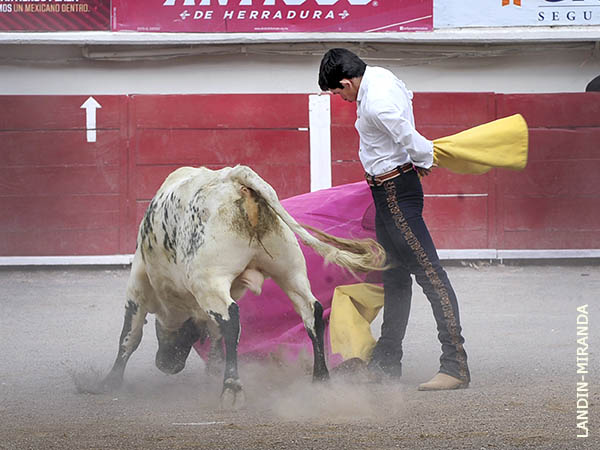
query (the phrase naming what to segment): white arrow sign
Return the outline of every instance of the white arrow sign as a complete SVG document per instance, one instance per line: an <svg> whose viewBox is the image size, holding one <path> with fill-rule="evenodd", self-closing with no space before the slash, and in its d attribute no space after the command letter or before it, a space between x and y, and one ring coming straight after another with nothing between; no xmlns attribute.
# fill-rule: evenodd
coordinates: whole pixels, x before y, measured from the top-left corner
<svg viewBox="0 0 600 450"><path fill-rule="evenodd" d="M96 109L101 108L101 106L93 97L89 97L81 106L80 108L86 110L86 118L87 138L87 142L96 142Z"/></svg>

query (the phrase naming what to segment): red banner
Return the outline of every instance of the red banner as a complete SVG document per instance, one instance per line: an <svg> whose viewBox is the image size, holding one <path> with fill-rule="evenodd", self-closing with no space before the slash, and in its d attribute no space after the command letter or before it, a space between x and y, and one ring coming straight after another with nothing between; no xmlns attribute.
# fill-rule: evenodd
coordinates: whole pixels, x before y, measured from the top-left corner
<svg viewBox="0 0 600 450"><path fill-rule="evenodd" d="M134 31L175 32L387 32L432 30L433 25L432 18L433 0L113 0L113 31L129 30Z"/></svg>
<svg viewBox="0 0 600 450"><path fill-rule="evenodd" d="M97 30L110 30L110 0L0 0L0 30L5 31L74 31Z"/></svg>

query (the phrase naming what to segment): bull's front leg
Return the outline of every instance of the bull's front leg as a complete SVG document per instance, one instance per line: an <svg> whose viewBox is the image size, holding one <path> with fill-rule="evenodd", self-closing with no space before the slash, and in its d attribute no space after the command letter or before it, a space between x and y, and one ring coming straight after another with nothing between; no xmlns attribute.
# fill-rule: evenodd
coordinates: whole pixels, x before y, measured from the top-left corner
<svg viewBox="0 0 600 450"><path fill-rule="evenodd" d="M223 390L221 397L221 403L223 408L230 409L239 409L244 405L245 399L238 373L237 350L240 332L239 306L234 302L231 302L227 309L227 314L223 315L216 312L209 312L219 326L225 346L225 364Z"/></svg>
<svg viewBox="0 0 600 450"><path fill-rule="evenodd" d="M120 337L118 354L111 370L101 383L101 390L105 392L116 389L122 385L124 370L131 355L138 347L142 337L143 326L145 322L146 312L142 306L132 299L128 299L125 308L125 316L122 331Z"/></svg>

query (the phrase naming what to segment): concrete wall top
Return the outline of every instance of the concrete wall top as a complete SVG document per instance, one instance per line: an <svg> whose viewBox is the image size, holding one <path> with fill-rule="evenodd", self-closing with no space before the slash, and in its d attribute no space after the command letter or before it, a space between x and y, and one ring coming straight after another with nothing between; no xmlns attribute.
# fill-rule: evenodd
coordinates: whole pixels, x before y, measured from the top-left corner
<svg viewBox="0 0 600 450"><path fill-rule="evenodd" d="M339 42L438 43L488 43L511 42L567 42L600 41L600 26L574 26L570 27L501 27L442 29L424 32L341 33L180 33L102 32L39 32L35 33L19 32L0 32L0 44L79 44L125 45L138 44L146 45L169 44L216 44L239 43L245 44L260 43Z"/></svg>
<svg viewBox="0 0 600 450"><path fill-rule="evenodd" d="M0 45L0 94L24 95L28 94L79 95L146 94L319 93L317 80L320 58L327 48L338 44L358 51L368 64L386 67L397 75L415 92L473 92L530 93L583 92L588 82L600 73L600 52L595 50L593 43L575 43L482 45L438 45L370 44L364 48L352 43L311 44L308 49L291 44L244 46L240 45L187 47L44 45Z"/></svg>

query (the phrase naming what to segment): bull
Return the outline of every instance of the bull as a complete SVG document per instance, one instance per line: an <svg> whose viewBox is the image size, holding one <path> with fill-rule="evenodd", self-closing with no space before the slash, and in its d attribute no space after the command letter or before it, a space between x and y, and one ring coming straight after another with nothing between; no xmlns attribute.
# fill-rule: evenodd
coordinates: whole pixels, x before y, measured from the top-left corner
<svg viewBox="0 0 600 450"><path fill-rule="evenodd" d="M325 359L323 308L311 292L304 258L295 235L327 260L351 271L367 271L380 268L385 258L382 248L373 240L353 240L338 238L311 228L312 234L294 220L281 205L274 189L247 166L238 166L214 171L204 168L182 167L168 176L149 205L138 230L136 250L126 291L125 315L116 359L110 372L101 383L104 391L120 387L128 360L140 343L146 314L155 314L156 333L159 345L155 362L159 370L173 375L183 369L193 344L199 339L210 338L213 349L220 347L225 359L224 378L221 400L224 406L236 408L243 404L244 398L237 365L237 346L240 333L239 309L236 301L249 289L258 294L266 277L272 278L290 298L296 311L301 317L312 343L314 357L313 380L327 380L329 375Z"/></svg>

